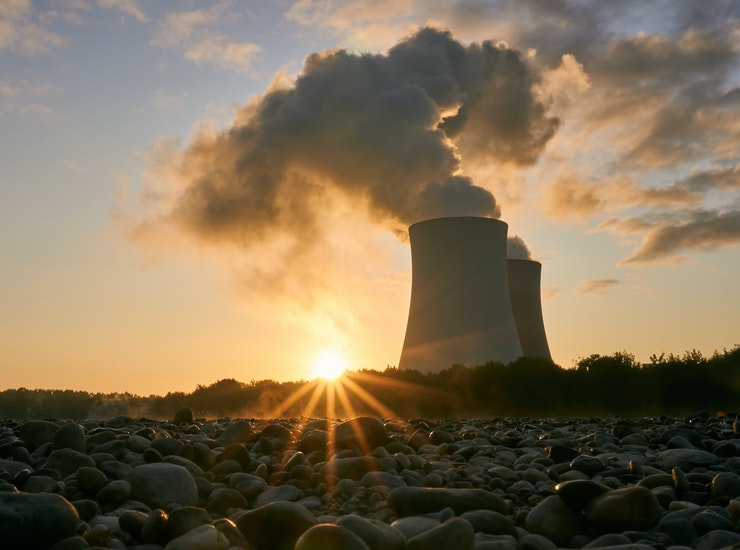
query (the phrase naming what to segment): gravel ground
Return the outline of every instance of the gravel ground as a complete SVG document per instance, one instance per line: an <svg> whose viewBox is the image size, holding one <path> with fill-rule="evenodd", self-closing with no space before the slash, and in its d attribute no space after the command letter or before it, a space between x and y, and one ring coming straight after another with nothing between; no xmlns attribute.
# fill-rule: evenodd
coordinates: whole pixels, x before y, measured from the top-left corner
<svg viewBox="0 0 740 550"><path fill-rule="evenodd" d="M424 549L501 550L568 548L668 549L690 548L713 549L740 546L740 439L734 413L721 417L701 413L685 418L647 418L635 420L612 418L510 418L389 421L368 417L333 422L323 419L231 420L194 420L191 409L183 408L168 422L118 416L107 420L0 422L0 548L97 548L155 550L295 549L420 550Z"/></svg>

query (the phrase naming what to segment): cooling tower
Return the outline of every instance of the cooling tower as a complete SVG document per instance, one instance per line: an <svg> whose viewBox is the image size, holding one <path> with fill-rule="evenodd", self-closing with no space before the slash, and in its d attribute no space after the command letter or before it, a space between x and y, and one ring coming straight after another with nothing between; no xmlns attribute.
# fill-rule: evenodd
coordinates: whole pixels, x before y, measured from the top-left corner
<svg viewBox="0 0 740 550"><path fill-rule="evenodd" d="M522 350L524 356L551 359L550 353L545 331L541 306L540 280L541 276L541 264L537 261L510 259L507 263L509 292L511 304Z"/></svg>
<svg viewBox="0 0 740 550"><path fill-rule="evenodd" d="M476 217L451 217L427 220L412 225L409 229L412 258L412 285L408 323L399 368L431 372L442 370L454 364L479 364L492 360L510 362L522 355L508 290L506 257L507 243L507 224L499 220Z"/></svg>

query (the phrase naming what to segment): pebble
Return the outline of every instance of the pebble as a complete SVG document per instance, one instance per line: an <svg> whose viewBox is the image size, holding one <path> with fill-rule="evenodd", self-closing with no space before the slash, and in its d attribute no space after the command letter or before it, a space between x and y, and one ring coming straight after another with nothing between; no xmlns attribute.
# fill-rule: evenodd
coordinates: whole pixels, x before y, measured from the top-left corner
<svg viewBox="0 0 740 550"><path fill-rule="evenodd" d="M390 421L368 417L339 421L300 419L247 420L199 419L185 406L166 422L120 416L108 420L0 422L0 547L16 548L176 550L180 548L225 550L274 548L286 550L321 547L395 550L437 548L500 550L571 548L724 548L740 542L740 440L733 428L735 414L720 418L705 414L682 419L664 417L632 420L601 418L511 418Z"/></svg>

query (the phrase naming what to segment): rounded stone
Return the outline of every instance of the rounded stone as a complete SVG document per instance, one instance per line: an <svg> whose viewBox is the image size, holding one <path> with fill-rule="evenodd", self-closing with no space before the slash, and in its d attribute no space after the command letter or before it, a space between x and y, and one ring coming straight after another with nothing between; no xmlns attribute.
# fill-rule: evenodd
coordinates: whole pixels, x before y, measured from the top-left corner
<svg viewBox="0 0 740 550"><path fill-rule="evenodd" d="M251 545L257 548L270 548L274 550L293 550L295 543L304 532L317 523L316 519L310 511L301 505L291 502L278 501L245 512L233 520L246 539Z"/></svg>
<svg viewBox="0 0 740 550"><path fill-rule="evenodd" d="M458 489L415 487L398 487L390 491L387 498L387 505L401 517L435 512L449 507L458 515L469 511L481 509L488 509L504 514L508 513L509 505L504 499L493 493L480 489Z"/></svg>
<svg viewBox="0 0 740 550"><path fill-rule="evenodd" d="M100 504L110 506L116 506L122 503L128 499L131 493L131 483L125 480L115 480L102 487L97 494L96 499Z"/></svg>
<svg viewBox="0 0 740 550"><path fill-rule="evenodd" d="M212 525L226 537L229 542L229 547L244 548L250 548L249 544L234 522L226 518L220 518L211 522Z"/></svg>
<svg viewBox="0 0 740 550"><path fill-rule="evenodd" d="M506 535L517 536L516 528L513 520L501 513L490 510L482 510L475 510L463 513L460 517L470 522L477 533L484 533L498 535Z"/></svg>
<svg viewBox="0 0 740 550"><path fill-rule="evenodd" d="M197 527L211 523L211 518L207 511L203 508L192 506L182 506L172 511L168 516L167 526L169 538L174 539Z"/></svg>
<svg viewBox="0 0 740 550"><path fill-rule="evenodd" d="M143 502L153 508L159 508L173 503L177 503L184 506L190 505L195 506L198 502L198 490L194 479L186 468L178 465L166 463L152 463L137 466L127 475L127 480L131 485L131 498Z"/></svg>
<svg viewBox="0 0 740 550"><path fill-rule="evenodd" d="M554 550L557 548L556 544L544 536L534 533L528 533L521 538L518 545L517 550Z"/></svg>
<svg viewBox="0 0 740 550"><path fill-rule="evenodd" d="M218 445L225 447L234 443L243 443L247 442L252 434L251 424L245 420L230 422L216 440Z"/></svg>
<svg viewBox="0 0 740 550"><path fill-rule="evenodd" d="M134 510L125 510L119 517L119 525L122 530L129 534L135 539L139 539L143 527L147 520L148 515L143 512Z"/></svg>
<svg viewBox="0 0 740 550"><path fill-rule="evenodd" d="M399 518L392 523L390 526L402 534L406 540L410 539L420 534L440 525L440 521L431 517L423 516L409 516L407 517Z"/></svg>
<svg viewBox="0 0 740 550"><path fill-rule="evenodd" d="M172 540L165 546L165 550L226 550L230 546L228 538L224 534L217 530L214 526L207 524L194 528L187 532Z"/></svg>
<svg viewBox="0 0 740 550"><path fill-rule="evenodd" d="M405 539L401 533L387 524L373 519L369 519L356 515L341 516L337 519L336 524L353 532L364 541L370 550L404 550L405 544Z"/></svg>
<svg viewBox="0 0 740 550"><path fill-rule="evenodd" d="M23 441L30 452L34 451L42 445L48 443L52 443L59 427L56 423L50 421L40 420L32 420L23 423L20 427L20 439Z"/></svg>
<svg viewBox="0 0 740 550"><path fill-rule="evenodd" d="M581 515L579 514L562 499L557 495L550 495L541 501L527 514L524 526L529 532L543 536L559 545L564 545L574 536L584 530L585 526Z"/></svg>
<svg viewBox="0 0 740 550"><path fill-rule="evenodd" d="M45 549L50 547L61 540L74 535L79 522L79 516L74 506L60 495L44 493L33 494L29 493L0 493L0 541L4 547L13 548Z"/></svg>
<svg viewBox="0 0 740 550"><path fill-rule="evenodd" d="M368 453L377 447L383 446L387 440L387 434L384 425L376 418L363 416L354 418L337 424L334 429L335 443L337 447L341 448L356 444L362 452Z"/></svg>
<svg viewBox="0 0 740 550"><path fill-rule="evenodd" d="M406 544L406 550L434 550L442 548L454 548L458 550L475 550L475 532L472 525L466 520L459 517L452 517L443 523L408 540Z"/></svg>
<svg viewBox="0 0 740 550"><path fill-rule="evenodd" d="M611 490L606 485L589 480L571 480L558 483L555 487L558 496L570 506L577 509L584 509L589 501L595 497Z"/></svg>
<svg viewBox="0 0 740 550"><path fill-rule="evenodd" d="M192 424L194 416L192 408L188 406L181 407L175 412L173 420L173 424L177 425L184 424Z"/></svg>
<svg viewBox="0 0 740 550"><path fill-rule="evenodd" d="M629 530L646 530L652 527L656 522L663 510L654 494L647 488L639 486L632 486L618 489L596 496L589 502L586 511L587 521L605 532L617 532Z"/></svg>
<svg viewBox="0 0 740 550"><path fill-rule="evenodd" d="M336 524L323 523L313 526L304 532L297 541L293 550L370 550L361 538L351 531Z"/></svg>
<svg viewBox="0 0 740 550"><path fill-rule="evenodd" d="M720 472L712 479L710 491L713 498L728 497L731 499L740 496L740 477L738 474L731 472Z"/></svg>
<svg viewBox="0 0 740 550"><path fill-rule="evenodd" d="M217 488L210 493L208 501L208 509L222 516L231 508L242 508L246 506L247 502L246 498L237 490L232 488Z"/></svg>
<svg viewBox="0 0 740 550"><path fill-rule="evenodd" d="M572 460L569 465L574 470L582 472L591 477L606 469L605 465L599 458L587 455L579 455Z"/></svg>
<svg viewBox="0 0 740 550"><path fill-rule="evenodd" d="M287 501L294 502L300 500L304 495L300 489L293 485L287 485L270 486L255 498L253 505L255 507L259 507L271 502L282 501Z"/></svg>
<svg viewBox="0 0 740 550"><path fill-rule="evenodd" d="M168 525L168 516L162 509L156 509L149 513L141 529L140 537L142 542L154 544L163 545L169 540Z"/></svg>
<svg viewBox="0 0 740 550"><path fill-rule="evenodd" d="M162 457L170 455L177 455L182 451L184 444L179 440L172 438L166 438L162 437L151 442L149 448L158 452L162 455Z"/></svg>
<svg viewBox="0 0 740 550"><path fill-rule="evenodd" d="M94 459L83 453L67 448L52 451L47 460L44 467L49 469L58 471L64 478L75 473L81 468L85 466L93 467L96 465Z"/></svg>
<svg viewBox="0 0 740 550"><path fill-rule="evenodd" d="M53 450L68 448L83 453L87 453L87 445L84 432L81 426L74 422L69 422L60 427L54 436L52 447Z"/></svg>

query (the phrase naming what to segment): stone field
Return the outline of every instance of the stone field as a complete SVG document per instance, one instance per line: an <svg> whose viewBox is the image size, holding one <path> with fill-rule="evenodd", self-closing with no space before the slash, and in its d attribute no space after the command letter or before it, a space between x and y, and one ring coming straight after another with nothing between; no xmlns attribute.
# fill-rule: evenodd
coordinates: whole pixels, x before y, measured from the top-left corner
<svg viewBox="0 0 740 550"><path fill-rule="evenodd" d="M654 549L714 549L740 547L740 421L701 412L686 418L648 418L637 420L610 418L510 418L389 421L364 416L349 420L299 419L262 420L194 419L191 409L183 408L168 422L118 416L107 420L63 421L0 421L0 548L73 550L87 548L158 550L294 549L403 550L500 550L570 548Z"/></svg>

